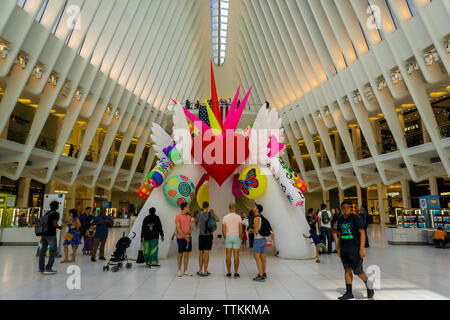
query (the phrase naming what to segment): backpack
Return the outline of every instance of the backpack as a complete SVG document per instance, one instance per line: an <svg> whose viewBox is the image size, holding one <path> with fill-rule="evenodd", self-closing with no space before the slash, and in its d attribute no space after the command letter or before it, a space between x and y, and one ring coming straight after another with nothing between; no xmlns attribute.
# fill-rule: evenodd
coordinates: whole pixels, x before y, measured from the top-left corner
<svg viewBox="0 0 450 320"><path fill-rule="evenodd" d="M321 219L323 224L328 224L330 220L330 218L327 211L325 210L323 211L322 212Z"/></svg>
<svg viewBox="0 0 450 320"><path fill-rule="evenodd" d="M206 230L211 233L213 233L217 228L217 224L215 220L215 217L211 216L211 215L210 211L208 215L209 217L206 224Z"/></svg>
<svg viewBox="0 0 450 320"><path fill-rule="evenodd" d="M35 232L36 236L42 236L46 235L49 230L48 225L48 221L50 214L51 214L55 211L51 211L46 214L42 216L39 220L39 221L35 227Z"/></svg>
<svg viewBox="0 0 450 320"><path fill-rule="evenodd" d="M269 221L261 214L260 213L261 221L261 228L259 232L260 235L264 237L266 237L270 236L272 229L272 228Z"/></svg>

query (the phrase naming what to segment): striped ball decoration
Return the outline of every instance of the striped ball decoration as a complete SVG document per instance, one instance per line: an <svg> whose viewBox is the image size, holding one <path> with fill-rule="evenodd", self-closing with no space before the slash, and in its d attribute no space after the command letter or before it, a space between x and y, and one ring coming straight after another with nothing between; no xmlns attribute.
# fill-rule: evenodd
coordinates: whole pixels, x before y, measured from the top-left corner
<svg viewBox="0 0 450 320"><path fill-rule="evenodd" d="M171 205L175 207L179 207L183 202L190 203L195 197L195 186L189 178L183 175L177 175L172 177L164 184L163 191L166 198Z"/></svg>

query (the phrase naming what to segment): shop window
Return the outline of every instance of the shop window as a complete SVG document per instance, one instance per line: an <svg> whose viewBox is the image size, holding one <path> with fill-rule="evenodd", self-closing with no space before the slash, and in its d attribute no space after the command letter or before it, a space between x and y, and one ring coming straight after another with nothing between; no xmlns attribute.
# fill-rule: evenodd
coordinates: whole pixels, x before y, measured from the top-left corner
<svg viewBox="0 0 450 320"><path fill-rule="evenodd" d="M423 131L422 127L421 118L417 110L413 110L403 114L404 120L404 127L405 135L408 147L416 146L424 143Z"/></svg>
<svg viewBox="0 0 450 320"><path fill-rule="evenodd" d="M379 151L383 154L395 151L397 150L397 146L393 136L387 123L386 120L381 120L379 123L380 134L381 140L378 145L379 149Z"/></svg>
<svg viewBox="0 0 450 320"><path fill-rule="evenodd" d="M437 178L438 192L439 192L441 208L450 208L450 179L449 177L446 177L442 178Z"/></svg>
<svg viewBox="0 0 450 320"><path fill-rule="evenodd" d="M432 103L433 112L435 116L441 136L444 138L450 137L450 98L446 96L446 98L440 100Z"/></svg>
<svg viewBox="0 0 450 320"><path fill-rule="evenodd" d="M34 118L35 112L35 108L26 105L22 103L18 102L13 112L10 117L9 122L8 130L7 139L24 145L27 141L32 122ZM31 103L31 101L26 99L22 99L25 101Z"/></svg>
<svg viewBox="0 0 450 320"><path fill-rule="evenodd" d="M416 183L413 181L409 181L410 192L411 204L411 208L420 208L419 199L419 197L430 195L430 191L429 182L428 180L423 180L423 181Z"/></svg>

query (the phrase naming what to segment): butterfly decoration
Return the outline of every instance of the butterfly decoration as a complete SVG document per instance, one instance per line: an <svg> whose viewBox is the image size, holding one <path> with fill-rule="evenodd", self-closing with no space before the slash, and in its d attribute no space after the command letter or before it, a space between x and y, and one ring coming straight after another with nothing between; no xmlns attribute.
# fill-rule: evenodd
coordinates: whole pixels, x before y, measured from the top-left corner
<svg viewBox="0 0 450 320"><path fill-rule="evenodd" d="M241 180L239 180L239 187L242 192L246 195L249 195L250 189L253 188L257 188L259 184L257 179L256 178L256 169L252 169L247 173L245 181Z"/></svg>

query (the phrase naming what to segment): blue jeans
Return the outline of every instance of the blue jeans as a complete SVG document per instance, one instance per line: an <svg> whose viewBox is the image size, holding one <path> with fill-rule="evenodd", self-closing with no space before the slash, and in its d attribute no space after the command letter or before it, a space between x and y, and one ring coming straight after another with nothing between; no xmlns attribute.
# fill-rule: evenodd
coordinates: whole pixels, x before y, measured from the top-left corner
<svg viewBox="0 0 450 320"><path fill-rule="evenodd" d="M320 227L320 231L322 239L323 244L326 245L327 245L326 241L327 243L328 241L328 253L332 253L332 239L331 228L325 227Z"/></svg>
<svg viewBox="0 0 450 320"><path fill-rule="evenodd" d="M39 257L39 271L51 270L56 256L57 248L57 241L56 236L43 236L42 239L41 243L41 247ZM50 247L49 254L49 258L47 266L45 266L45 259L47 248L49 245Z"/></svg>

